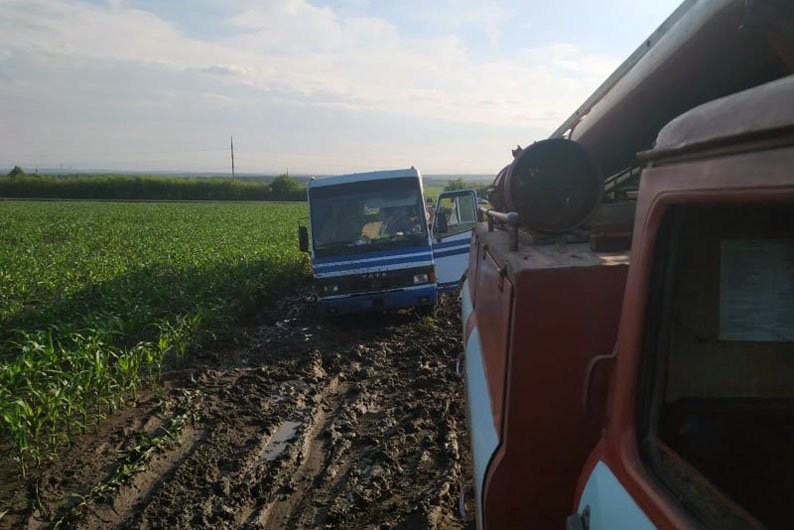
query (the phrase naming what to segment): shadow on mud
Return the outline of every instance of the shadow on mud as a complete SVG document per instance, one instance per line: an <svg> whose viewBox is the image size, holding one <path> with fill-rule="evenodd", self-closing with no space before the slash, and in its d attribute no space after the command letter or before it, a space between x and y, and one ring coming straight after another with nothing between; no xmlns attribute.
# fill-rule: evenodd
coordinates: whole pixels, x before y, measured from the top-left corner
<svg viewBox="0 0 794 530"><path fill-rule="evenodd" d="M5 520L19 529L51 525L59 514L68 513L76 528L93 530L110 526L123 527L307 529L324 527L469 528L456 514L459 486L470 479L462 386L454 371L454 360L461 343L458 299L444 296L431 317L412 310L359 315L332 322L319 313L308 282L303 282L288 295L262 303L247 324L235 327L234 341L217 342L186 357L184 364L164 374L162 392L146 392L135 404L74 441L52 464L38 470L20 488L32 485L39 490L38 503L10 511ZM158 437L157 426L170 424L182 403L188 403L192 420L162 449L151 454L129 481L108 490L111 471L125 466L125 455L139 445L141 437ZM108 493L86 499L85 508L75 513L68 501L94 488ZM15 488L7 488L0 501L11 499Z"/></svg>
<svg viewBox="0 0 794 530"><path fill-rule="evenodd" d="M362 330L370 330L374 331L387 329L392 326L400 326L416 322L432 322L432 315L422 314L419 310L408 309L397 311L373 311L357 314L334 316L317 315L317 318L325 320L329 324L341 330L347 331Z"/></svg>

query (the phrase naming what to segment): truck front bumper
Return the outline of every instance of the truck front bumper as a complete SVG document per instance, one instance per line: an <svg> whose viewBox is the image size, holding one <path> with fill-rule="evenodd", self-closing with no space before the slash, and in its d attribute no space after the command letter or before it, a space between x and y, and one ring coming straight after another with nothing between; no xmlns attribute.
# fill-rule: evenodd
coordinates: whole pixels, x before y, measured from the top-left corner
<svg viewBox="0 0 794 530"><path fill-rule="evenodd" d="M318 298L318 304L321 312L325 314L337 315L378 310L396 309L436 305L437 299L437 287L435 283L371 293L363 293L348 295L338 295Z"/></svg>

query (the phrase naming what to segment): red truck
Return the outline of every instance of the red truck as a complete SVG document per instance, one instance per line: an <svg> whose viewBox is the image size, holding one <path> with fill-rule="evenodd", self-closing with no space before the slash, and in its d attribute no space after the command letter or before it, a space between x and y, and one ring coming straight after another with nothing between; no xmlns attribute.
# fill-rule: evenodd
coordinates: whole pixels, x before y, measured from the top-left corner
<svg viewBox="0 0 794 530"><path fill-rule="evenodd" d="M548 139L514 151L514 160L496 176L488 218L474 229L467 273L462 288L463 368L473 467L473 490L478 529L522 528L588 530L794 528L794 253L794 2L778 0L702 0L686 2Z"/></svg>

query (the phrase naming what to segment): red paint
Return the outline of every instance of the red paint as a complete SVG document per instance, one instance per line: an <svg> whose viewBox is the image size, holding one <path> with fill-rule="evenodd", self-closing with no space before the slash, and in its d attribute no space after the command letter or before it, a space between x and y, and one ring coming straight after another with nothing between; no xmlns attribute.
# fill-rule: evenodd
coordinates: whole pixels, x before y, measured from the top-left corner
<svg viewBox="0 0 794 530"><path fill-rule="evenodd" d="M576 245L568 245L566 253L555 254L556 247L521 247L518 252L507 252L507 234L478 229L479 272L476 280L478 329L489 345L483 352L486 366L507 366L501 394L493 369L488 374L492 402L502 401L503 424L497 429L501 442L485 476L483 523L487 528L562 528L566 515L575 510L587 479L598 461L604 461L649 519L660 529L696 528L691 518L647 470L638 453L635 424L637 389L649 278L657 232L665 212L671 205L728 203L763 204L794 201L794 134L786 133L752 152L737 144L732 154L721 147L720 156L702 156L690 152L685 159L672 157L655 161L643 174L632 246L634 255L627 280L625 265L587 264L587 260L607 257ZM585 412L583 401L587 370L594 356L611 353L616 340L619 313L620 332L617 336L617 359L598 362L593 370ZM504 285L512 285L514 295L510 311L504 312L505 296L498 296L499 270L505 270ZM573 253L585 264L577 266ZM608 404L605 388L611 383ZM499 342L499 333L508 343Z"/></svg>
<svg viewBox="0 0 794 530"><path fill-rule="evenodd" d="M627 267L626 260L592 252L586 245L570 245L561 251L554 245L540 248L524 247L517 252L508 252L504 232L487 233L483 228L478 234L482 256L476 289L478 300L476 312L495 417L504 417L504 422L496 421L501 443L487 472L483 497L486 528L559 528L570 511L577 479L588 454L600 436L611 362L607 360L594 365L589 384L585 384L588 367L594 357L613 351ZM583 400L586 386L589 390L586 411ZM510 288L516 294L511 298L508 293Z"/></svg>
<svg viewBox="0 0 794 530"><path fill-rule="evenodd" d="M636 439L635 420L637 396L637 380L641 357L648 283L654 258L653 251L663 214L671 205L696 203L705 205L723 203L757 204L794 201L794 137L790 137L790 147L743 153L740 145L735 147L736 155L697 159L646 169L643 173L633 242L634 256L627 284L620 325L621 332L618 341L619 358L616 362L608 424L603 449L603 459L641 508L657 527L664 529L696 528L695 524L675 499L671 498L648 472L640 458Z"/></svg>
<svg viewBox="0 0 794 530"><path fill-rule="evenodd" d="M791 25L791 18L776 3L726 1L693 3L691 16L677 24L636 66L620 73L589 107L560 131L587 148L607 175L637 165L636 151L649 147L658 134L660 150L642 154L643 170L633 230L595 231L596 242L609 246L611 236L631 234L632 264L627 276L627 267L598 261L603 255L571 244L564 253L550 247L521 245L518 252L508 252L507 234L477 228L474 279L470 284L483 346L492 403L501 413L500 444L486 472L482 525L490 529L517 528L564 528L566 516L576 508L585 484L596 463L603 460L652 523L662 529L685 529L698 527L681 505L648 471L638 452L636 426L638 389L647 297L657 235L665 212L673 205L731 203L751 204L794 203L794 128L789 101L794 101L793 46L779 37L779 28ZM674 127L658 133L660 126L696 105L781 77L783 85L732 96L676 119ZM507 296L497 294L500 269L513 292L512 304L505 310ZM595 356L611 353L616 342L617 357L594 365L591 378L586 374ZM504 379L499 382L499 367L504 367Z"/></svg>
<svg viewBox="0 0 794 530"><path fill-rule="evenodd" d="M475 230L473 233L469 255L469 264L467 270L467 276L472 307L476 307L476 285L478 280L480 256L479 251L479 239ZM465 338L468 339L468 333Z"/></svg>
<svg viewBox="0 0 794 530"><path fill-rule="evenodd" d="M485 253L477 277L477 320L484 365L490 396L491 406L496 432L500 433L504 402L503 396L504 392L508 342L510 334L510 316L513 288L511 282L500 272L500 268L489 254Z"/></svg>

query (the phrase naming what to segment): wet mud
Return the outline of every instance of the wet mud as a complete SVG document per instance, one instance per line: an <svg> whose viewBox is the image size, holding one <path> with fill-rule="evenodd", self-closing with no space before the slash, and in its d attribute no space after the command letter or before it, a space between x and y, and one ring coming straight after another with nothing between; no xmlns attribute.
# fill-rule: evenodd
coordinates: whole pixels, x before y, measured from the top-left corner
<svg viewBox="0 0 794 530"><path fill-rule="evenodd" d="M408 311L390 315L370 315L333 322L319 316L306 288L301 288L239 331L235 344L200 351L165 375L163 387L140 393L133 405L112 416L96 430L76 437L71 447L24 479L3 480L0 528L243 528L247 529L318 528L469 528L457 513L460 485L470 480L462 382L455 374L455 358L461 350L458 298L446 296L430 318ZM14 470L6 464L2 471L8 476Z"/></svg>

